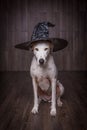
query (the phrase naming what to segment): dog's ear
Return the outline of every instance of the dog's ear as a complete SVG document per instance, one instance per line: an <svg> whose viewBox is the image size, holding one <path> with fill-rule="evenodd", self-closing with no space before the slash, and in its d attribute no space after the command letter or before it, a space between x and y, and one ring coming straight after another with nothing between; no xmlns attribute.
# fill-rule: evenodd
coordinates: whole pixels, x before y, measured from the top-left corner
<svg viewBox="0 0 87 130"><path fill-rule="evenodd" d="M37 42L33 42L33 44L32 44L30 49L33 53L36 43L37 45Z"/></svg>
<svg viewBox="0 0 87 130"><path fill-rule="evenodd" d="M50 52L52 53L53 51L54 45L51 43L49 44L50 48Z"/></svg>
<svg viewBox="0 0 87 130"><path fill-rule="evenodd" d="M33 53L34 49L34 45L33 44L30 48L30 52L31 50Z"/></svg>
<svg viewBox="0 0 87 130"><path fill-rule="evenodd" d="M31 47L30 46L30 51L33 52L33 48Z"/></svg>

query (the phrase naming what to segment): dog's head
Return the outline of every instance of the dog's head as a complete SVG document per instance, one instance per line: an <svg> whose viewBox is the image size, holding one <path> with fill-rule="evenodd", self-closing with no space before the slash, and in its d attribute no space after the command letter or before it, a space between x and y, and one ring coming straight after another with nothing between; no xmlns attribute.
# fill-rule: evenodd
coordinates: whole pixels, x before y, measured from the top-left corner
<svg viewBox="0 0 87 130"><path fill-rule="evenodd" d="M36 60L39 66L40 65L45 65L49 56L49 55L52 51L53 50L53 46L52 43L51 43L47 41L42 41L38 42L37 41L34 45L33 43L32 49L35 56Z"/></svg>

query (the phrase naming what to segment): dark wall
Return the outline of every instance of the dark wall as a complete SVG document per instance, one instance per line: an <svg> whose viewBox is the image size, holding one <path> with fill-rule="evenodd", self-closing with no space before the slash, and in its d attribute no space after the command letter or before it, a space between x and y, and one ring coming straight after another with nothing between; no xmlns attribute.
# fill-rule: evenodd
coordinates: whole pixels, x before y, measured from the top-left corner
<svg viewBox="0 0 87 130"><path fill-rule="evenodd" d="M87 70L87 5L86 0L65 0L67 1L61 0L1 0L0 3L0 70L17 70L15 71L29 70L31 58L32 58L32 53L21 50L15 49L14 46L15 45L22 42L30 40L32 32L34 27L38 22L45 21L49 21L55 24L56 24L56 28L50 29L50 37L57 37L62 38L68 40L69 44L68 47L63 50L56 53L54 53L54 56L56 64L57 65L59 70Z"/></svg>

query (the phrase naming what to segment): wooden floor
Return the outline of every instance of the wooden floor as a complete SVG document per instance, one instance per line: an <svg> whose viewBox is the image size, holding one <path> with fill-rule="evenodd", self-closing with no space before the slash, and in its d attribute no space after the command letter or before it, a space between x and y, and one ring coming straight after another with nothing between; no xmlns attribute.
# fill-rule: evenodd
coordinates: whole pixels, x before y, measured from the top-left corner
<svg viewBox="0 0 87 130"><path fill-rule="evenodd" d="M43 102L40 104L39 113L40 114L34 115L31 114L31 110L33 106L33 92L30 75L29 76L29 72L0 72L0 130L87 130L87 72L59 72L59 79L63 84L65 88L65 93L63 97L62 96L63 106L62 108L58 108L57 106L57 115L55 118L51 117L49 113L50 111L50 103L45 103Z"/></svg>

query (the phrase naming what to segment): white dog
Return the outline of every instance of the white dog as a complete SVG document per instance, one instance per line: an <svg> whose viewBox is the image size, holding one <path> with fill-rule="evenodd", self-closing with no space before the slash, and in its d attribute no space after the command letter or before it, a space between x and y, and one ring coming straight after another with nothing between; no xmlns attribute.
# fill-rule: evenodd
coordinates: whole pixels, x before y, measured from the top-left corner
<svg viewBox="0 0 87 130"><path fill-rule="evenodd" d="M34 95L34 105L32 111L32 113L37 114L35 113L39 113L38 112L39 103L42 99L47 101L48 99L48 102L51 98L51 109L50 114L53 116L57 115L56 114L56 99L57 97L57 102L58 106L62 106L62 102L60 101L60 97L61 97L64 91L64 87L62 85L57 79L57 70L56 66L54 62L53 55L52 57L51 53L53 49L53 45L49 42L48 41L46 42L43 41L39 42L33 45L32 48L34 55L34 57L33 57L30 69L30 73L32 78L33 87ZM48 91L52 92L51 96L47 95L46 91ZM51 89L53 91L50 91L50 87Z"/></svg>

